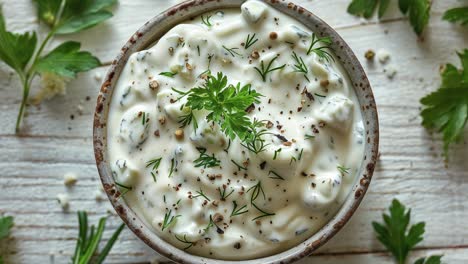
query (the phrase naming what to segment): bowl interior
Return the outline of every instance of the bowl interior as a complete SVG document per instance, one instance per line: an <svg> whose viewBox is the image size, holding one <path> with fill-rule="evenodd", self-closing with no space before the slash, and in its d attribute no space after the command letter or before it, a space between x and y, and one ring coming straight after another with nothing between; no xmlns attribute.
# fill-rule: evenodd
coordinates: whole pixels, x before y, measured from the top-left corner
<svg viewBox="0 0 468 264"><path fill-rule="evenodd" d="M172 27L190 18L215 9L239 7L246 0L193 0L184 2L167 10L150 20L135 33L124 46L110 67L98 97L94 120L94 148L97 166L104 189L117 212L122 219L135 234L148 245L159 253L179 263L234 263L233 261L225 261L205 258L189 254L175 247L158 237L133 211L120 196L120 192L113 179L107 156L107 120L110 102L115 85L130 55L151 46ZM284 1L271 0L264 1L276 9L296 19L318 35L331 37L333 41L332 47L339 61L347 72L360 105L365 131L365 143L364 158L352 189L346 200L333 218L313 236L295 247L273 256L253 260L237 261L235 263L289 263L297 260L310 254L336 234L350 218L359 205L369 185L377 159L379 136L377 111L374 98L370 84L363 69L355 55L336 31L312 13L301 7Z"/></svg>

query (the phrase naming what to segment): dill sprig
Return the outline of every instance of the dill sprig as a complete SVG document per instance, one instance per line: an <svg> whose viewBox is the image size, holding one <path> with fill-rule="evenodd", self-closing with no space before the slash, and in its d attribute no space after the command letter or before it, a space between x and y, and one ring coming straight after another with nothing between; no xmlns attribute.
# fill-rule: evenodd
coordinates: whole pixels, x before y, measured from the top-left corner
<svg viewBox="0 0 468 264"><path fill-rule="evenodd" d="M146 168L152 167L151 168L151 174L155 182L156 182L156 177L155 173L157 173L157 171L160 165L162 158L156 158L151 160L146 163Z"/></svg>
<svg viewBox="0 0 468 264"><path fill-rule="evenodd" d="M254 221L261 218L270 216L274 216L275 214L276 213L271 213L267 212L260 208L254 203L252 203L252 206L256 208L258 211L262 213L262 214L252 219L252 221Z"/></svg>
<svg viewBox="0 0 468 264"><path fill-rule="evenodd" d="M203 191L200 187L200 190L198 191L194 191L198 194L193 196L192 197L192 198L196 198L201 197L205 198L207 201L211 201Z"/></svg>
<svg viewBox="0 0 468 264"><path fill-rule="evenodd" d="M126 196L124 195L130 191L132 191L133 187L130 187L120 183L116 181L115 180L115 184L120 188L118 189L123 189L123 191L121 191L120 197Z"/></svg>
<svg viewBox="0 0 468 264"><path fill-rule="evenodd" d="M224 185L221 187L223 188L219 187L217 189L220 195L220 199L223 201L225 201L234 191L234 189L231 190L231 192L227 193L227 187L228 186Z"/></svg>
<svg viewBox="0 0 468 264"><path fill-rule="evenodd" d="M208 27L212 27L212 24L210 20L212 17L212 15L207 15L206 18L203 14L201 17L202 23L206 25Z"/></svg>
<svg viewBox="0 0 468 264"><path fill-rule="evenodd" d="M177 72L163 72L159 73L160 76L164 76L172 78L178 74Z"/></svg>
<svg viewBox="0 0 468 264"><path fill-rule="evenodd" d="M247 205L242 206L238 208L238 205L236 201L232 201L233 203L233 209L230 216L231 217L243 214L248 212Z"/></svg>
<svg viewBox="0 0 468 264"><path fill-rule="evenodd" d="M210 75L203 86L193 88L186 92L180 91L173 88L174 91L181 95L178 100L187 96L187 101L185 105L193 110L206 110L210 113L206 117L207 121L218 123L223 131L229 138L233 140L237 137L242 141L246 139L249 133L252 122L249 118L245 109L254 103L260 103L259 99L262 95L253 90L250 84L242 86L239 82L236 86L232 85L228 85L227 77L223 73L219 72L216 76Z"/></svg>
<svg viewBox="0 0 468 264"><path fill-rule="evenodd" d="M266 128L258 129L259 128L264 127L264 122L266 121L262 121L254 120L250 127L250 132L248 136L242 145L250 151L256 154L265 151L266 147L270 144L266 144L264 139L263 138L264 135L271 134Z"/></svg>
<svg viewBox="0 0 468 264"><path fill-rule="evenodd" d="M340 172L342 175L347 174L349 174L349 170L351 169L340 165L338 165L337 168Z"/></svg>
<svg viewBox="0 0 468 264"><path fill-rule="evenodd" d="M237 166L238 170L239 171L243 170L247 170L247 168L238 164L237 162L232 159L231 158L231 162Z"/></svg>
<svg viewBox="0 0 468 264"><path fill-rule="evenodd" d="M331 48L332 40L330 37L323 37L321 38L316 36L316 34L312 34L311 44L310 45L307 52L307 55L311 55L309 54L314 53L329 63L332 59L334 61L333 57L329 51L333 49ZM316 45L320 43L324 44L322 45L324 46L316 47Z"/></svg>
<svg viewBox="0 0 468 264"><path fill-rule="evenodd" d="M187 240L186 235L185 233L183 237L184 238L180 238L176 235L178 234L175 234L175 237L178 241L187 245L184 249L185 250L189 249L190 248L195 245L196 245L196 241L191 241Z"/></svg>
<svg viewBox="0 0 468 264"><path fill-rule="evenodd" d="M293 65L294 69L294 73L295 72L303 73L306 80L310 82L309 78L307 76L309 70L302 57L299 57L294 50L292 56L295 61L295 64Z"/></svg>
<svg viewBox="0 0 468 264"><path fill-rule="evenodd" d="M315 139L315 136L313 135L306 134L305 137L306 141L307 140Z"/></svg>
<svg viewBox="0 0 468 264"><path fill-rule="evenodd" d="M149 114L145 113L147 112L142 112L142 125L145 126L149 120Z"/></svg>
<svg viewBox="0 0 468 264"><path fill-rule="evenodd" d="M171 178L175 170L176 170L177 162L174 157L173 159L172 157L171 162L171 164L169 173L168 177Z"/></svg>
<svg viewBox="0 0 468 264"><path fill-rule="evenodd" d="M278 172L272 171L270 170L268 174L269 176L269 178L273 179L284 180L285 180L282 176L277 173ZM272 176L269 175L273 174Z"/></svg>
<svg viewBox="0 0 468 264"><path fill-rule="evenodd" d="M237 54L237 56L241 56L242 55L235 50L239 50L239 48L227 48L227 47L223 45L222 47L233 57L235 57Z"/></svg>
<svg viewBox="0 0 468 264"><path fill-rule="evenodd" d="M213 220L212 215L210 215L209 218L209 222L206 228L203 229L204 233L207 233L208 232L210 228L215 227L216 227L216 229L217 233L222 234L224 234L224 230L223 230L217 225L216 224Z"/></svg>
<svg viewBox="0 0 468 264"><path fill-rule="evenodd" d="M265 61L261 60L260 68L256 67L253 68L261 75L263 82L266 82L267 76L270 73L277 70L283 69L286 65L287 64L273 68L272 67L274 61L278 59L278 56L277 56L271 60L265 68L264 62Z"/></svg>
<svg viewBox="0 0 468 264"><path fill-rule="evenodd" d="M194 131L196 131L198 128L198 123L195 116L194 117L194 113L191 109L187 114L180 116L178 119L179 124L181 125L180 128L183 128L191 124L192 122Z"/></svg>
<svg viewBox="0 0 468 264"><path fill-rule="evenodd" d="M257 184L249 188L246 193L250 193L248 192L252 191L251 198L251 203L252 203L257 199L260 194L262 194L263 198L266 199L266 197L263 188L261 184L261 182L260 180Z"/></svg>
<svg viewBox="0 0 468 264"><path fill-rule="evenodd" d="M206 148L198 147L197 148L198 152L199 150L200 155L194 162L195 167L211 168L214 167L220 166L221 162L221 161L216 158L214 154L211 156L207 154L206 155L207 150Z"/></svg>
<svg viewBox="0 0 468 264"><path fill-rule="evenodd" d="M255 33L251 36L249 33L246 39L244 47L246 50L250 48L253 45L260 39L256 38L255 39L256 35Z"/></svg>
<svg viewBox="0 0 468 264"><path fill-rule="evenodd" d="M169 210L169 211L165 213L164 219L161 228L162 226L162 231L163 231L168 228L175 223L176 219L182 215L180 215L172 216L172 210Z"/></svg>
<svg viewBox="0 0 468 264"><path fill-rule="evenodd" d="M282 150L282 148L280 148L274 151L273 161L274 159L275 161L278 155Z"/></svg>

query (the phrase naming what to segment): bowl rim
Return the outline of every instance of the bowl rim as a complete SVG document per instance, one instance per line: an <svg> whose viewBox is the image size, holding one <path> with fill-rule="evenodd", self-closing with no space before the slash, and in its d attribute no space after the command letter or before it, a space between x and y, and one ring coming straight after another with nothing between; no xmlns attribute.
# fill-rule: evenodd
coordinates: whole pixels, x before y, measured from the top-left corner
<svg viewBox="0 0 468 264"><path fill-rule="evenodd" d="M309 11L293 3L282 0L258 0L266 3L279 11L296 19L316 34L331 37L333 42L332 47L336 56L350 78L353 89L358 99L365 129L365 141L364 158L352 189L334 217L316 233L296 246L270 256L255 259L235 261L214 259L193 255L175 247L162 239L148 227L121 198L121 194L113 179L109 166L107 156L107 120L110 103L115 85L130 55L146 48L153 44L173 26L190 18L213 10L238 7L247 0L188 0L170 8L152 18L136 31L122 48L110 67L98 94L93 126L93 141L96 164L104 189L117 213L136 236L158 253L178 263L210 264L221 263L271 264L282 263L292 263L310 254L329 240L345 225L357 209L369 186L378 157L379 137L379 125L377 109L371 86L362 66L351 49L336 31L322 20Z"/></svg>

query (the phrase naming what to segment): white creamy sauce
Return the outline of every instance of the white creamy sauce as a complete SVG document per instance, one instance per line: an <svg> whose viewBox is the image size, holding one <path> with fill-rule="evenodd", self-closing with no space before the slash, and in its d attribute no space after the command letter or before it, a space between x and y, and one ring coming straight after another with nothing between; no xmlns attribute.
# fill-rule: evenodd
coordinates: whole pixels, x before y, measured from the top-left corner
<svg viewBox="0 0 468 264"><path fill-rule="evenodd" d="M316 52L307 53L312 41L313 33L299 22L260 2L249 0L239 9L214 11L176 26L168 32L150 49L133 54L125 67L116 86L110 108L108 128L109 156L114 177L127 203L160 237L177 247L198 255L214 258L234 260L262 257L285 250L307 239L327 223L335 214L350 192L363 158L363 125L359 106L346 72L334 57L319 56ZM196 131L192 123L181 129L181 117L191 112L185 105L187 97L177 100L181 95L171 88L186 92L206 84L208 68L215 79L219 71L226 75L228 84L251 85L251 89L261 94L260 101L248 109L248 118L265 123L259 130L264 130L264 151L254 153L242 145L238 136L233 140L223 133L217 122L207 122L207 110L193 112L198 125ZM265 74L265 81L255 67L261 70L261 63L266 68L273 59L270 69L279 68ZM214 158L212 163L200 165L199 160ZM304 72L294 66L302 61ZM325 42L318 42L313 48L324 46Z"/></svg>

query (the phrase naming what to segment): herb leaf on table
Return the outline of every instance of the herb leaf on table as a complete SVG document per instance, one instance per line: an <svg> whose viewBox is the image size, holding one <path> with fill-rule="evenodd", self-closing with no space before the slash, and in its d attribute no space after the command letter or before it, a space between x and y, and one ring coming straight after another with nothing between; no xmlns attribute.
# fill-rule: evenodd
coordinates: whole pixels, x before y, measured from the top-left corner
<svg viewBox="0 0 468 264"><path fill-rule="evenodd" d="M448 10L444 13L443 19L450 22L455 23L459 22L462 25L468 25L468 7L459 7L461 8L456 8Z"/></svg>
<svg viewBox="0 0 468 264"><path fill-rule="evenodd" d="M420 112L423 119L422 125L429 129L434 129L443 134L444 146L444 153L447 157L449 145L457 141L462 137L464 129L468 119L468 48L462 53L458 53L463 68L459 70L452 64L447 64L443 69L441 73L442 83L438 90L421 99L421 103L426 107Z"/></svg>
<svg viewBox="0 0 468 264"><path fill-rule="evenodd" d="M401 12L408 15L410 23L414 30L417 35L421 35L428 24L430 16L431 4L431 0L399 0L398 4ZM361 16L367 19L371 18L373 15L377 6L379 6L378 16L380 20L388 9L390 2L389 0L353 0L348 7L348 13L358 16Z"/></svg>
<svg viewBox="0 0 468 264"><path fill-rule="evenodd" d="M55 35L60 34L75 33L94 26L111 17L111 12L104 10L117 2L117 0L88 0L84 1L78 0L36 0L39 20L50 26L50 30L38 46L36 32L28 32L20 34L7 31L3 14L0 9L0 59L16 71L23 87L22 99L16 123L16 133L19 133L21 123L28 100L32 82L36 76L40 75L42 79L42 89L35 98L35 102L39 102L44 98L49 98L64 91L67 78L74 78L76 73L89 70L100 66L99 60L88 52L80 51L80 43L69 41L58 46L45 56L44 51L47 45Z"/></svg>
<svg viewBox="0 0 468 264"><path fill-rule="evenodd" d="M5 217L0 217L0 240L5 238L9 235L10 231L14 224L13 223L13 217L9 216L3 216ZM1 256L0 257L0 264L4 263L3 262L3 260Z"/></svg>
<svg viewBox="0 0 468 264"><path fill-rule="evenodd" d="M89 229L88 222L87 213L83 211L78 211L79 227L79 233L75 250L74 254L72 257L72 264L101 264L105 259L118 238L124 227L124 224L121 224L116 230L106 244L103 249L99 251L99 254L96 254L105 228L106 218L104 217L100 219L97 230L93 224Z"/></svg>
<svg viewBox="0 0 468 264"><path fill-rule="evenodd" d="M431 256L428 258L421 258L417 260L414 264L441 264L441 260L442 256Z"/></svg>
<svg viewBox="0 0 468 264"><path fill-rule="evenodd" d="M425 223L421 222L414 225L409 226L411 218L411 209L406 210L405 206L395 199L394 199L389 209L390 215L386 214L383 214L383 223L373 222L372 224L378 240L391 252L398 264L405 264L409 252L419 243L423 240L423 235L425 231ZM432 256L424 263L425 259L419 260L414 264L434 264L438 262L434 262L439 256Z"/></svg>

